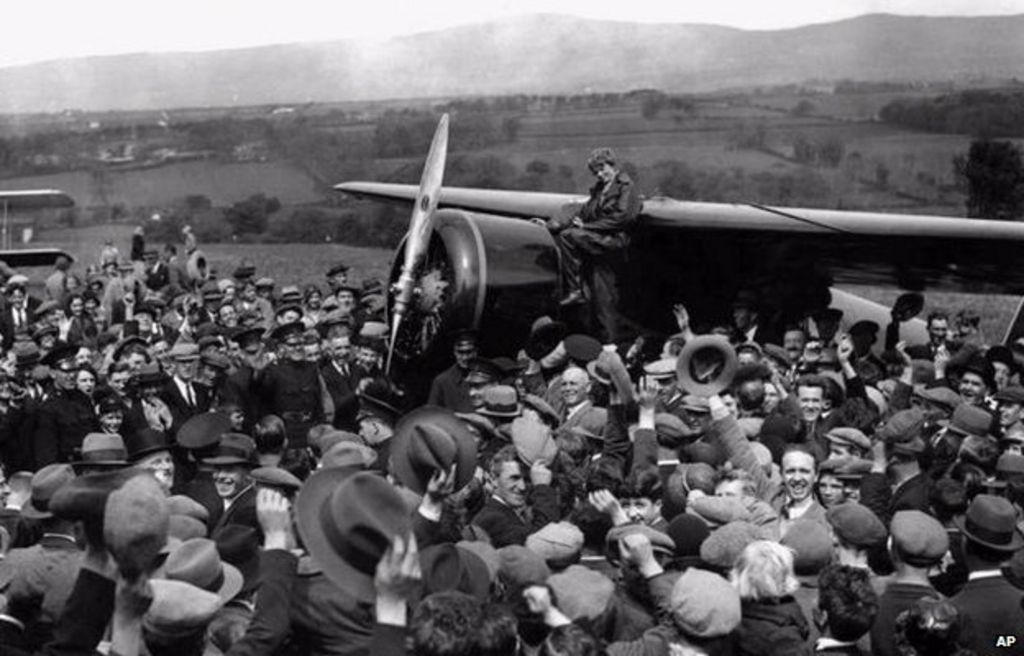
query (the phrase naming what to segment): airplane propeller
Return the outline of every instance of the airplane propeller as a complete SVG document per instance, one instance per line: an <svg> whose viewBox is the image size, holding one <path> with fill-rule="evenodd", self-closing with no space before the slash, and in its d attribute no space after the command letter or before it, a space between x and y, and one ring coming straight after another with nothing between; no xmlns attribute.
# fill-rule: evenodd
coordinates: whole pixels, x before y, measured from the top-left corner
<svg viewBox="0 0 1024 656"><path fill-rule="evenodd" d="M403 263L399 277L392 289L394 295L393 318L385 372L390 372L394 351L402 320L413 299L415 291L415 275L426 254L433 225L433 219L442 186L447 150L449 117L446 112L441 118L435 131L422 174L411 217L405 244Z"/></svg>

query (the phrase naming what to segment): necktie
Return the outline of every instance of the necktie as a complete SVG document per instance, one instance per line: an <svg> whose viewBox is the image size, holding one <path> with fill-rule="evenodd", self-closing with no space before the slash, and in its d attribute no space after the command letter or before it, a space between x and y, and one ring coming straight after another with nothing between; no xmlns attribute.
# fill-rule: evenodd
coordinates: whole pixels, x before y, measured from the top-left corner
<svg viewBox="0 0 1024 656"><path fill-rule="evenodd" d="M191 384L186 384L187 402L191 407L195 407L196 405L195 397L193 388Z"/></svg>

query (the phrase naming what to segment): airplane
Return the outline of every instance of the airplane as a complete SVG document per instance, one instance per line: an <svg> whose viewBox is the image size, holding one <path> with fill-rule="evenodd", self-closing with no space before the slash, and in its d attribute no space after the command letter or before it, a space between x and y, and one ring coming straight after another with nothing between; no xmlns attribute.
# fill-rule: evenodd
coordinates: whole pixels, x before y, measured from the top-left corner
<svg viewBox="0 0 1024 656"><path fill-rule="evenodd" d="M68 208L74 206L74 200L63 191L51 189L32 189L30 190L0 190L0 223L6 238L8 228L9 212L13 211L49 208ZM62 249L48 248L34 249L12 249L0 250L0 262L11 268L52 266L61 255L74 262L74 257Z"/></svg>
<svg viewBox="0 0 1024 656"><path fill-rule="evenodd" d="M668 335L676 331L671 307L681 301L694 319L700 318L710 325L731 324L731 304L740 290L757 289L780 321L802 318L810 308L834 307L844 311L844 329L852 318L874 320L883 330L890 321L890 309L841 289L840 285L865 284L919 291L938 289L961 292L1024 295L1024 224L980 219L686 201L657 197L644 199L618 279L622 315L635 334ZM587 199L573 194L439 187L444 158L435 152L441 131L447 132L447 117L442 117L420 186L360 181L344 182L333 188L357 198L415 206L409 236L426 231L430 239L406 236L392 263L392 300L393 336L391 347L401 361L421 366L442 366L451 358L446 337L466 327L480 332L482 353L513 356L540 315L558 316L561 295L558 247L547 228L527 219L562 215ZM927 342L926 322L916 318L901 324L901 337L911 343ZM1024 316L1019 307L1004 341L1024 334Z"/></svg>

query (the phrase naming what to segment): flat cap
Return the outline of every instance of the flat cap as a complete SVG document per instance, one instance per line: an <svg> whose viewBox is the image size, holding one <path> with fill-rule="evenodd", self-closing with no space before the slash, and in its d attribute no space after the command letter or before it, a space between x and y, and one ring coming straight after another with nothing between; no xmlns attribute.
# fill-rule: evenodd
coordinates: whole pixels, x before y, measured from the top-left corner
<svg viewBox="0 0 1024 656"><path fill-rule="evenodd" d="M924 451L925 445L921 436L925 420L924 412L916 408L901 411L892 416L886 424L875 434L895 451L913 455L918 454Z"/></svg>
<svg viewBox="0 0 1024 656"><path fill-rule="evenodd" d="M781 544L793 550L794 554L794 571L797 576L817 576L831 561L833 554L832 536L827 526L819 521L808 519L800 519L792 523L780 540Z"/></svg>
<svg viewBox="0 0 1024 656"><path fill-rule="evenodd" d="M847 445L857 448L863 451L867 451L871 449L871 440L861 431L852 427L835 427L826 432L825 437L829 442Z"/></svg>
<svg viewBox="0 0 1024 656"><path fill-rule="evenodd" d="M826 517L838 537L847 543L862 548L870 548L882 543L887 537L886 528L877 515L863 505L856 503L844 503L833 507L827 512Z"/></svg>
<svg viewBox="0 0 1024 656"><path fill-rule="evenodd" d="M1016 385L1011 385L998 392L994 395L995 401L1019 404L1024 405L1024 387Z"/></svg>
<svg viewBox="0 0 1024 656"><path fill-rule="evenodd" d="M930 403L941 406L947 409L951 412L963 401L958 393L946 386L935 386L926 388L919 391L915 392L916 396Z"/></svg>
<svg viewBox="0 0 1024 656"><path fill-rule="evenodd" d="M910 565L918 567L930 567L938 563L949 549L949 539L947 531L937 519L923 512L916 510L903 510L895 513L890 524L890 529L894 546L900 558Z"/></svg>
<svg viewBox="0 0 1024 656"><path fill-rule="evenodd" d="M260 467L251 471L250 475L253 483L259 486L279 489L287 494L298 491L302 487L302 482L292 474L286 470L276 467Z"/></svg>
<svg viewBox="0 0 1024 656"><path fill-rule="evenodd" d="M582 363L588 363L597 359L601 352L602 346L598 340L588 335L582 334L573 334L568 336L564 340L564 347L569 358L574 361Z"/></svg>
<svg viewBox="0 0 1024 656"><path fill-rule="evenodd" d="M542 556L549 565L563 564L571 560L580 553L584 543L584 536L581 530L572 523L565 521L549 523L534 533L527 537L525 545L530 549Z"/></svg>

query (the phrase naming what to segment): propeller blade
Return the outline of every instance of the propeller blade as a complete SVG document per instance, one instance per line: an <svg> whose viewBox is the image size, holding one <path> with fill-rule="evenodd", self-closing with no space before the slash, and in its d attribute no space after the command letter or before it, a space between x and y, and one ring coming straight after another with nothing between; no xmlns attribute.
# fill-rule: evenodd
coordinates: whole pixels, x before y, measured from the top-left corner
<svg viewBox="0 0 1024 656"><path fill-rule="evenodd" d="M442 184L447 151L449 117L446 112L441 118L434 134L424 167L411 218L406 240L403 262L398 280L394 286L395 295L392 326L385 371L390 372L396 342L402 320L413 298L415 286L415 273L426 254L433 225L433 216L437 206Z"/></svg>

